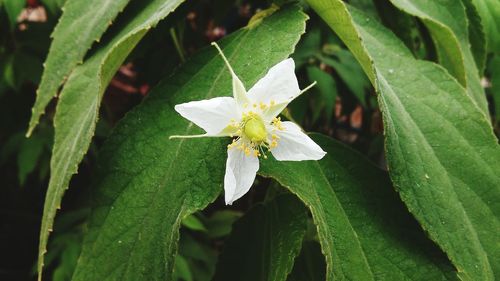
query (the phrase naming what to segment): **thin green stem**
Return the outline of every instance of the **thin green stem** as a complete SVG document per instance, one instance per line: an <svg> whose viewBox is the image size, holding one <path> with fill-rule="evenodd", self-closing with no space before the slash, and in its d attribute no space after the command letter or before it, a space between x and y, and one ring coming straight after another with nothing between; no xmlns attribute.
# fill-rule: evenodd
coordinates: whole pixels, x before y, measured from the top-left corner
<svg viewBox="0 0 500 281"><path fill-rule="evenodd" d="M215 47L217 49L224 61L232 75L235 75L235 73L232 68L224 54L216 42L212 42L211 45Z"/></svg>
<svg viewBox="0 0 500 281"><path fill-rule="evenodd" d="M204 134L200 134L198 135L173 135L168 138L171 139L179 139L196 138L213 137L219 137L217 136L210 135Z"/></svg>
<svg viewBox="0 0 500 281"><path fill-rule="evenodd" d="M170 28L170 34L174 43L176 49L178 53L182 63L186 62L185 61L185 58L184 53L181 46L176 34L174 27Z"/></svg>

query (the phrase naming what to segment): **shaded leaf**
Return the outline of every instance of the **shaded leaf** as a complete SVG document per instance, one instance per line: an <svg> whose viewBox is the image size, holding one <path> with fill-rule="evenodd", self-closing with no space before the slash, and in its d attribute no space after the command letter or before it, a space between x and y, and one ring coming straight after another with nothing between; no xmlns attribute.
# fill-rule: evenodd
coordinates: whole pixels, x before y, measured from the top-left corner
<svg viewBox="0 0 500 281"><path fill-rule="evenodd" d="M182 224L182 226L192 230L197 231L207 232L207 230L206 228L200 219L199 219L193 214L192 214L183 219Z"/></svg>
<svg viewBox="0 0 500 281"><path fill-rule="evenodd" d="M239 220L235 224L231 234L224 246L224 250L219 258L214 280L236 280L245 281L264 280L273 281L286 280L287 276L291 271L293 266L295 257L299 254L303 238L307 228L307 210L301 202L292 195L279 195L274 200L254 207Z"/></svg>
<svg viewBox="0 0 500 281"><path fill-rule="evenodd" d="M45 143L41 139L37 138L33 138L31 139L27 139L22 142L19 152L17 155L18 173L19 182L22 187L25 182L28 175L34 170L39 159L43 151Z"/></svg>
<svg viewBox="0 0 500 281"><path fill-rule="evenodd" d="M469 37L470 47L476 63L480 77L481 77L484 71L486 60L487 45L486 40L485 34L481 20L480 16L475 6L473 5L472 0L462 0L466 11L468 21Z"/></svg>
<svg viewBox="0 0 500 281"><path fill-rule="evenodd" d="M476 7L480 16L483 27L486 34L487 48L489 52L493 52L500 55L500 3L496 0L471 0Z"/></svg>
<svg viewBox="0 0 500 281"><path fill-rule="evenodd" d="M321 96L324 103L325 113L328 122L330 122L333 115L333 110L335 102L337 95L337 89L335 81L331 75L323 71L317 67L306 67L307 74L310 81L316 81L318 86L314 89L319 92ZM312 115L319 114L320 112L319 108L316 108ZM313 117L313 122L317 120L314 116Z"/></svg>
<svg viewBox="0 0 500 281"><path fill-rule="evenodd" d="M22 0L3 0L1 1L0 2L0 8L3 4L3 6L7 14L8 20L9 18L10 27L13 31L17 25L17 19L21 12L24 8L26 4L26 1Z"/></svg>
<svg viewBox="0 0 500 281"><path fill-rule="evenodd" d="M231 210L221 210L215 212L209 217L205 219L205 223L208 229L207 235L212 239L216 238L220 238L229 235L232 229L232 224L243 215L239 212Z"/></svg>
<svg viewBox="0 0 500 281"><path fill-rule="evenodd" d="M304 241L300 255L296 258L294 266L290 274L287 279L287 281L325 281L325 262L324 257L321 252L321 249L319 243L312 241Z"/></svg>

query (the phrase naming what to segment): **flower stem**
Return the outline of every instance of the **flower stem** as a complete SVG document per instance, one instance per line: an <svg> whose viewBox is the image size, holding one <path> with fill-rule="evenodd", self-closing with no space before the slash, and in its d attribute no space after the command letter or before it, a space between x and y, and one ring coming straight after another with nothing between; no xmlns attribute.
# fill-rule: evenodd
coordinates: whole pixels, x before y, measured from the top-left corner
<svg viewBox="0 0 500 281"><path fill-rule="evenodd" d="M299 95L303 94L305 92L310 89L318 83L315 81L314 82L302 90L301 91Z"/></svg>
<svg viewBox="0 0 500 281"><path fill-rule="evenodd" d="M218 137L216 136L209 135L205 134L201 134L197 135L175 135L169 136L169 139L181 139L192 138L196 138L213 137Z"/></svg>
<svg viewBox="0 0 500 281"><path fill-rule="evenodd" d="M212 42L211 45L215 47L217 49L224 61L232 75L236 75L235 74L232 68L224 54L216 42Z"/></svg>

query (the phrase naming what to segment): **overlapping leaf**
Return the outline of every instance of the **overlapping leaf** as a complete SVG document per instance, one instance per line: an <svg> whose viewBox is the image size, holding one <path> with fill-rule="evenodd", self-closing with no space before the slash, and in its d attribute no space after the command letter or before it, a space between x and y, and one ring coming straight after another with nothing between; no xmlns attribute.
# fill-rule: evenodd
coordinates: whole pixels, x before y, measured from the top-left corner
<svg viewBox="0 0 500 281"><path fill-rule="evenodd" d="M29 136L37 124L40 117L44 112L45 108L50 101L57 93L58 89L69 75L76 65L82 62L85 55L95 41L99 41L101 37L115 18L124 8L128 4L129 0L92 0L88 1L68 0L63 8L63 14L51 37L54 38L51 45L48 56L44 65L45 69L37 93L37 98L33 108L28 133ZM17 0L13 2L23 2Z"/></svg>
<svg viewBox="0 0 500 281"><path fill-rule="evenodd" d="M257 280L268 281L284 281L292 269L295 257L299 254L303 238L307 228L307 210L301 202L291 194L281 195L269 202L254 207L241 219L235 223L232 234L224 246L224 250L219 258L217 269L214 279L220 281L226 280L253 281Z"/></svg>
<svg viewBox="0 0 500 281"><path fill-rule="evenodd" d="M500 150L489 122L460 85L440 67L432 63L416 60L396 37L378 23L357 12L352 16L341 1L310 0L310 4L341 38L356 56L376 87L384 120L387 158L391 177L404 202L430 236L447 254L456 267L463 280L493 280L500 275L500 248L496 235L500 228L498 203L500 199L500 176L497 172L500 167Z"/></svg>
<svg viewBox="0 0 500 281"><path fill-rule="evenodd" d="M467 88L468 93L487 117L489 115L486 97L480 83L479 71L477 65L484 66L484 51L478 58L477 63L471 48L471 43L469 39L469 28L466 10L462 2L453 0L439 1L413 0L391 0L391 2L399 8L408 13L418 17L424 22L430 31L437 50L440 62L463 86ZM481 40L473 42L472 44L484 44L484 38ZM481 32L473 34L476 36L485 36ZM477 48L478 50L484 49L484 45ZM475 15L472 9L468 14ZM480 28L480 25L474 26Z"/></svg>
<svg viewBox="0 0 500 281"><path fill-rule="evenodd" d="M262 161L260 174L274 178L296 195L308 206L317 225L318 235L327 263L327 280L454 280L453 270L446 259L428 240L407 212L392 189L388 176L359 154L335 141L323 136L315 135L314 139L328 154L319 162L308 161L300 162L279 162L272 160Z"/></svg>
<svg viewBox="0 0 500 281"><path fill-rule="evenodd" d="M122 120L100 154L99 180L96 186L91 220L81 256L73 280L170 280L177 244L179 226L183 218L213 201L221 191L226 154L224 142L229 140L213 139L183 140L168 140L168 135L198 133L197 129L174 112L173 107L177 103L231 94L231 78L221 59L212 48L201 52L175 74L155 88L145 101ZM272 66L290 55L304 30L306 17L295 5L280 10L258 22L227 37L221 44L232 65L247 87L251 86Z"/></svg>
<svg viewBox="0 0 500 281"><path fill-rule="evenodd" d="M183 0L157 0L144 2L134 2L130 7L130 12L125 14L123 19L118 24L116 32L105 42L82 64L74 68L61 93L54 121L55 131L55 138L51 162L51 174L45 202L40 236L39 257L38 269L40 273L43 266L43 257L56 212L59 207L63 195L68 186L71 177L77 170L78 165L87 151L95 129L102 95L107 85L118 68L145 33L176 8Z"/></svg>
<svg viewBox="0 0 500 281"><path fill-rule="evenodd" d="M475 5L482 20L481 21L485 31L487 40L487 45L489 52L493 52L500 55L500 3L496 0L472 0L473 4Z"/></svg>

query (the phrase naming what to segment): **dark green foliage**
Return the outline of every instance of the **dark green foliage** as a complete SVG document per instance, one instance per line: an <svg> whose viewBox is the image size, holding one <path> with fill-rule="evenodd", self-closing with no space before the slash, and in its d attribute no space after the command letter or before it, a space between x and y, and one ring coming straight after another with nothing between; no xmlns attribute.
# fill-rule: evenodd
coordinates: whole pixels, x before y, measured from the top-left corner
<svg viewBox="0 0 500 281"><path fill-rule="evenodd" d="M70 280L168 280L183 281L234 280L310 281L323 280L497 280L500 275L499 253L500 147L500 2L496 0L347 0L271 1L202 0L198 1L166 0L138 1L118 0L0 0L0 280L36 280ZM223 192L227 138L168 140L171 135L203 133L173 110L178 103L231 95L231 79L223 60L209 43L217 40L248 90L275 64L291 56L296 62L295 72L301 89L315 81L317 85L295 100L282 112L281 119L298 123L328 154L320 161L278 162L271 156L260 160L260 171L250 191L231 206L224 205Z"/></svg>

